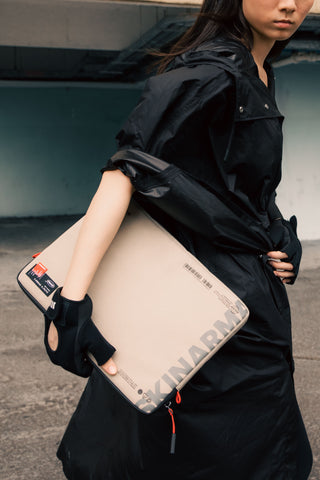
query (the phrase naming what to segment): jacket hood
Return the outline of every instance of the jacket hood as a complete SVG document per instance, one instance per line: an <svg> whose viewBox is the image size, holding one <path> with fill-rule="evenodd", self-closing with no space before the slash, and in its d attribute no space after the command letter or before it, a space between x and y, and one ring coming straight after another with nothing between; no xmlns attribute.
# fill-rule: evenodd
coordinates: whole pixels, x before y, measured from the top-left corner
<svg viewBox="0 0 320 480"><path fill-rule="evenodd" d="M245 72L251 74L257 75L257 67L252 55L245 45L244 45L239 41L220 37L209 41L208 41L176 57L170 64L169 69L174 68L179 68L185 66L191 67L202 64L214 64L217 66L234 73L239 72Z"/></svg>

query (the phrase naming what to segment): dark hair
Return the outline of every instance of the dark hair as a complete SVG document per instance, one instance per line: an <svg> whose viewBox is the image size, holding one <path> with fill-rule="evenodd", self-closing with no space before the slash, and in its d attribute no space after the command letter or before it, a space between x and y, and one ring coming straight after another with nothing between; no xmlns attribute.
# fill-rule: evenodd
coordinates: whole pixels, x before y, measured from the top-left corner
<svg viewBox="0 0 320 480"><path fill-rule="evenodd" d="M194 48L207 41L209 41L220 35L242 41L250 51L253 45L253 37L251 28L243 13L242 6L242 0L204 0L199 13L195 15L196 19L194 24L190 27L170 49L167 53L156 51L150 51L150 54L159 58L153 65L158 65L157 74L164 72L169 64L174 58L190 49ZM279 54L289 41L276 42L268 56L269 58L273 58Z"/></svg>

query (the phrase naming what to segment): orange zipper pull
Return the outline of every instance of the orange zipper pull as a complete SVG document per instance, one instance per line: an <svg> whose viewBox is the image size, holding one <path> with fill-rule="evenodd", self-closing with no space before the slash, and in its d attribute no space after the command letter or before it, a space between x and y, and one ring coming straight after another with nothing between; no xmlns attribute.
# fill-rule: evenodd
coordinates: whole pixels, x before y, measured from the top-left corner
<svg viewBox="0 0 320 480"><path fill-rule="evenodd" d="M176 435L176 431L174 415L173 409L171 407L171 400L169 403L165 405L171 418L172 426L171 442L170 447L170 454L174 454L175 453ZM180 404L182 400L181 395L179 391L177 391L175 398L175 400L176 404Z"/></svg>
<svg viewBox="0 0 320 480"><path fill-rule="evenodd" d="M35 258L41 254L43 252L39 252L37 253L32 255L32 258Z"/></svg>
<svg viewBox="0 0 320 480"><path fill-rule="evenodd" d="M165 405L171 418L172 426L171 442L170 447L170 454L174 454L175 452L176 435L175 422L173 411L171 407L171 402L168 403L170 404Z"/></svg>

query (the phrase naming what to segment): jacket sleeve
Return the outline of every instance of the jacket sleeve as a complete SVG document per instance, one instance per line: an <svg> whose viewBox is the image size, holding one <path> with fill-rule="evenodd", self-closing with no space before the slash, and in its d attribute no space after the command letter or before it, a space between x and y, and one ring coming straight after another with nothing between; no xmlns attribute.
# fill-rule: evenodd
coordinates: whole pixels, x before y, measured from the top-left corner
<svg viewBox="0 0 320 480"><path fill-rule="evenodd" d="M210 239L215 245L229 250L261 253L270 250L271 242L266 231L258 221L251 218L235 204L225 198L223 193L195 177L188 168L183 168L183 159L168 158L164 152L168 152L167 146L176 135L184 135L184 127L189 126L193 118L198 118L199 111L204 125L219 121L226 106L227 96L230 92L231 82L226 73L218 69L210 69L207 64L194 68L184 67L149 79L138 104L116 137L118 141L118 151L109 160L104 170L119 169L130 178L138 194L175 220L193 231Z"/></svg>
<svg viewBox="0 0 320 480"><path fill-rule="evenodd" d="M148 79L141 97L138 103L116 136L119 150L130 148L138 149L176 164L180 161L168 152L176 138L187 141L193 133L195 138L198 134L199 124L207 125L211 122L221 122L221 117L227 105L230 101L230 90L234 88L232 79L225 71L212 65L199 65L191 67L184 66L152 77ZM187 164L183 163L180 167L185 168Z"/></svg>

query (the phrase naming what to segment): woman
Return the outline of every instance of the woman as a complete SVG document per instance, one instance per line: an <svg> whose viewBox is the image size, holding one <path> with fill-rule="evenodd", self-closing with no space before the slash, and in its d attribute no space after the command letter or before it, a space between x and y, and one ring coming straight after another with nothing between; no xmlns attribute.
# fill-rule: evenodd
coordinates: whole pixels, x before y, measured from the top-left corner
<svg viewBox="0 0 320 480"><path fill-rule="evenodd" d="M136 198L177 238L248 305L251 315L245 327L214 356L182 390L182 405L176 406L177 442L175 455L169 455L170 419L164 408L149 416L142 415L126 404L97 372L93 371L77 408L71 420L58 451L67 478L81 480L133 480L165 478L187 480L305 480L310 473L312 461L310 448L294 393L290 314L284 283L293 283L298 272L301 248L295 233L294 218L289 222L283 219L275 203L275 190L281 178L282 117L275 104L272 72L266 58L281 48L302 22L312 5L312 0L205 0L200 15L194 25L162 61L161 73L148 81L140 101L117 136L119 148L103 170L102 180L87 212L64 287L55 294L56 308L47 311L45 342L49 356L55 362L79 375L88 376L92 369L82 356L87 347L111 376L117 373L117 366L111 357L115 349L101 338L90 322L91 304L86 292L101 259L121 224L134 190Z"/></svg>

